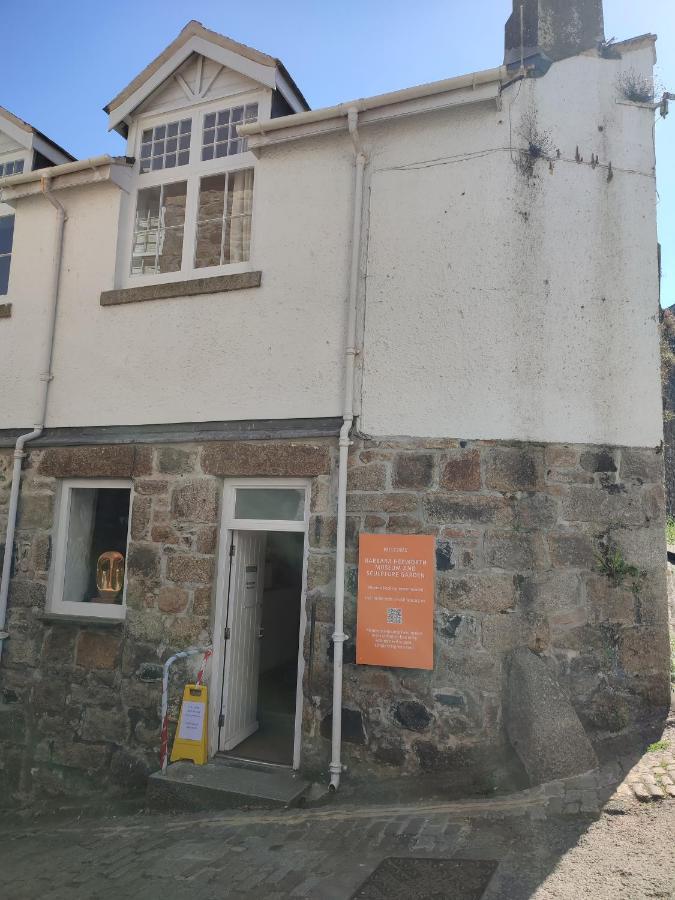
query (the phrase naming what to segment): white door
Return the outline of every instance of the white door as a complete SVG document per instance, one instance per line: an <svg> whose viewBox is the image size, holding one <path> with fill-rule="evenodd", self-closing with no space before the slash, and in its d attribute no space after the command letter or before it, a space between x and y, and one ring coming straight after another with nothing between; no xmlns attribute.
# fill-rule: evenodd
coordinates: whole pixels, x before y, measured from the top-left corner
<svg viewBox="0 0 675 900"><path fill-rule="evenodd" d="M219 750L231 750L258 729L257 712L261 627L266 533L253 531L247 532L240 531L233 534L234 554L231 558L231 569L229 581L229 595L226 599L226 620L223 699L219 744Z"/></svg>

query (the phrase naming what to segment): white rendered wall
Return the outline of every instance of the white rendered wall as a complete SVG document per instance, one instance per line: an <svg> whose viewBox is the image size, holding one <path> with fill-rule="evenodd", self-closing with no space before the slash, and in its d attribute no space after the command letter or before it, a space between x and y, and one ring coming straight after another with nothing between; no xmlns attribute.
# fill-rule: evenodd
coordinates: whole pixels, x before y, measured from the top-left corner
<svg viewBox="0 0 675 900"><path fill-rule="evenodd" d="M613 61L581 56L555 65L544 78L506 88L502 109L488 102L362 129L368 155L365 288L360 299L364 338L360 429L372 434L656 445L662 438L658 353L655 190L651 111L617 104L616 78L623 67L651 71L653 53L649 46ZM345 135L298 141L265 150L256 164L251 269L263 270L261 289L101 308L100 291L115 287L116 240L122 193L107 183L60 192L69 213L48 427L336 416L340 414L353 174L352 149ZM13 317L0 321L0 429L33 425L38 398L38 352L44 333L55 214L42 197L19 202L10 296ZM519 174L514 163L521 119L530 108L563 157L552 166L538 161L532 181ZM608 183L606 167L590 168L591 152L613 165L614 179ZM587 164L573 162L577 145Z"/></svg>
<svg viewBox="0 0 675 900"><path fill-rule="evenodd" d="M351 156L346 147L330 155L330 178L326 154L307 147L300 153L281 154L275 169L256 169L252 269L262 269L263 286L255 289L101 308L100 291L113 288L117 229L121 192L111 185L92 185L58 193L68 212L54 361L47 422L48 427L334 416L340 413L345 281L351 198L344 188L349 183ZM55 214L43 198L20 201L17 217L10 293L5 299L12 304L12 318L0 320L0 428L15 428L33 424L38 409L40 348L46 331L45 313L51 269Z"/></svg>
<svg viewBox="0 0 675 900"><path fill-rule="evenodd" d="M372 165L361 430L367 433L603 443L654 446L662 440L659 364L654 165L651 110L617 104L616 78L622 67L651 72L653 53L649 47L615 62L588 56L557 63L544 78L511 87L505 92L503 107L437 115L436 128L425 129L423 141L414 121L396 128L398 140L377 145ZM511 142L521 145L520 120L533 109L538 127L562 153L550 171L548 162L538 161L534 180L519 175L509 150ZM591 153L613 166L613 181L605 167L590 167ZM577 145L586 164L575 162Z"/></svg>

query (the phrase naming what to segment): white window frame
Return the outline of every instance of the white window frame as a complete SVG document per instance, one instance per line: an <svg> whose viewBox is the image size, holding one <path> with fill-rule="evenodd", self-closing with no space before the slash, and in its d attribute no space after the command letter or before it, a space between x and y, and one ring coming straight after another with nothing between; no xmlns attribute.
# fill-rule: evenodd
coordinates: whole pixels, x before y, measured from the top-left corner
<svg viewBox="0 0 675 900"><path fill-rule="evenodd" d="M120 288L135 287L245 272L255 270L256 202L256 156L250 150L231 156L202 161L201 156L204 116L228 108L257 102L259 119L267 115L269 100L259 89L228 97L222 97L203 104L140 117L133 125L129 135L128 154L135 157L135 189L130 192L127 214L124 220L119 251L118 284ZM254 181L249 259L245 261L199 268L194 267L200 181L202 177L238 171L244 169L254 169ZM143 189L183 181L187 182L185 218L181 266L179 270L160 274L132 275L131 270L135 220L138 192ZM140 148L142 131L188 117L192 119L190 150L190 162L186 165L140 174Z"/></svg>
<svg viewBox="0 0 675 900"><path fill-rule="evenodd" d="M260 479L242 479L232 480L225 483L223 502L225 528L233 531L243 530L297 532L304 532L308 526L309 518L309 506L311 498L311 483L305 479L296 479L262 478ZM297 490L304 490L305 496L304 515L302 520L248 519L236 519L235 514L236 491L241 488L277 489L291 488Z"/></svg>
<svg viewBox="0 0 675 900"><path fill-rule="evenodd" d="M133 483L130 479L82 478L69 478L60 480L55 521L54 554L48 589L48 612L53 615L61 615L86 619L114 619L123 620L126 614L127 568L134 494ZM66 569L66 560L72 491L79 488L94 489L108 489L121 488L130 490L129 507L129 524L126 544L124 585L121 604L88 603L63 599Z"/></svg>

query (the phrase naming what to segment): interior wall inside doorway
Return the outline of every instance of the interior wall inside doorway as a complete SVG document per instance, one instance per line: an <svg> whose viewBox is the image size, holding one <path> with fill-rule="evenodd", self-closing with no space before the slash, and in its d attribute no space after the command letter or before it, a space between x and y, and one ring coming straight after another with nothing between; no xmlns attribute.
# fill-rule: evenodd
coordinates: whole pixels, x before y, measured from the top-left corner
<svg viewBox="0 0 675 900"><path fill-rule="evenodd" d="M269 532L267 536L262 622L265 636L261 643L260 675L286 665L297 666L298 641L300 621L300 600L302 585L303 551L304 535L300 533Z"/></svg>

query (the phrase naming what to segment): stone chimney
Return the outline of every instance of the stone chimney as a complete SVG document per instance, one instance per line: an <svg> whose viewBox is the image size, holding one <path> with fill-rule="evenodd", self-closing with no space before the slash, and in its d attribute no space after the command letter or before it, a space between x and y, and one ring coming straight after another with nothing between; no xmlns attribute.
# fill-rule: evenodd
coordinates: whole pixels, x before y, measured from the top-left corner
<svg viewBox="0 0 675 900"><path fill-rule="evenodd" d="M521 59L521 6L522 10L522 55L526 65L534 65L538 71L546 71L552 62L572 56L596 47L604 40L604 24L602 0L513 0L513 12L506 25L505 64L510 67L519 66Z"/></svg>

